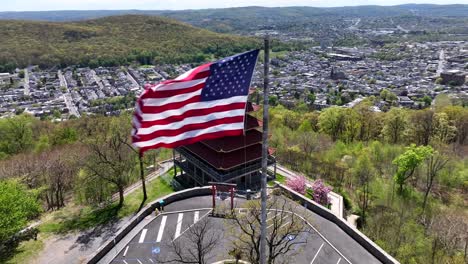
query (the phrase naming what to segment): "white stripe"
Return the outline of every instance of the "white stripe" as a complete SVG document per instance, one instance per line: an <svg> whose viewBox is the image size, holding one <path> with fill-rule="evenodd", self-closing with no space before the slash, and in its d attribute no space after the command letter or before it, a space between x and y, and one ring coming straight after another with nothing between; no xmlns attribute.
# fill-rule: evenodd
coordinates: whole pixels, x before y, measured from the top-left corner
<svg viewBox="0 0 468 264"><path fill-rule="evenodd" d="M140 263L138 264L144 264L138 259L136 260Z"/></svg>
<svg viewBox="0 0 468 264"><path fill-rule="evenodd" d="M151 263L153 263L155 262L151 259L149 259Z"/></svg>
<svg viewBox="0 0 468 264"><path fill-rule="evenodd" d="M143 229L139 240L139 243L143 243L147 232L147 229Z"/></svg>
<svg viewBox="0 0 468 264"><path fill-rule="evenodd" d="M188 88L206 82L207 78L203 78L199 79L191 80L189 81L175 82L167 84L162 84L164 83L159 84L154 87L150 88L154 91L160 90L162 91L171 90L175 90Z"/></svg>
<svg viewBox="0 0 468 264"><path fill-rule="evenodd" d="M244 122L238 122L240 123L223 124L203 129L187 131L176 136L172 136L168 137L164 136L155 138L151 140L146 141L134 142L134 146L141 148L143 147L152 146L160 143L164 143L169 144L182 140L193 138L204 134L217 132L244 129Z"/></svg>
<svg viewBox="0 0 468 264"><path fill-rule="evenodd" d="M158 233L157 237L156 242L160 242L162 238L163 233L166 222L167 216L163 216L162 218L160 227Z"/></svg>
<svg viewBox="0 0 468 264"><path fill-rule="evenodd" d="M181 128L186 125L193 124L199 124L214 120L228 117L243 116L245 115L245 109L238 109L234 110L230 110L221 112L217 112L206 115L200 116L195 116L186 118L181 121L172 123L165 125L156 125L146 128L139 128L136 135L143 135L150 134L157 131L166 130L175 130Z"/></svg>
<svg viewBox="0 0 468 264"><path fill-rule="evenodd" d="M228 98L217 100L208 101L204 102L197 102L188 104L182 107L177 109L173 109L162 112L156 114L144 113L137 109L138 113L142 117L143 122L148 121L153 121L162 120L172 116L178 116L183 114L187 111L191 110L204 109L208 109L217 106L230 105L228 104L246 102L248 97L249 96L236 96Z"/></svg>
<svg viewBox="0 0 468 264"><path fill-rule="evenodd" d="M122 261L126 264L127 264L129 263L124 260Z"/></svg>
<svg viewBox="0 0 468 264"><path fill-rule="evenodd" d="M280 227L278 228L280 229L284 227L290 223L291 222L288 222L284 224Z"/></svg>
<svg viewBox="0 0 468 264"><path fill-rule="evenodd" d="M154 106L152 107L158 106L162 106L167 104L181 102L189 99L193 97L198 96L201 94L202 89L201 88L193 92L176 95L162 98L153 98L143 99L142 101L143 105L148 106Z"/></svg>
<svg viewBox="0 0 468 264"><path fill-rule="evenodd" d="M199 211L195 211L194 216L194 223L196 223L199 219Z"/></svg>
<svg viewBox="0 0 468 264"><path fill-rule="evenodd" d="M177 224L175 234L174 239L178 238L180 235L182 224L183 217L183 213L179 213L178 216Z"/></svg>
<svg viewBox="0 0 468 264"><path fill-rule="evenodd" d="M177 80L181 80L187 77L193 72L198 69L202 67L203 65L198 67L197 67L190 70L181 75L174 79ZM204 65L204 66L205 68L200 70L198 73L204 72L209 70L211 68L208 66Z"/></svg>
<svg viewBox="0 0 468 264"><path fill-rule="evenodd" d="M310 264L314 264L313 263L321 250L324 244L323 242L320 247L314 257L310 263Z"/></svg>
<svg viewBox="0 0 468 264"><path fill-rule="evenodd" d="M337 260L339 261L335 264L339 264L340 260L341 262L341 257Z"/></svg>
<svg viewBox="0 0 468 264"><path fill-rule="evenodd" d="M129 248L129 246L127 246L124 252L123 257L125 257Z"/></svg>

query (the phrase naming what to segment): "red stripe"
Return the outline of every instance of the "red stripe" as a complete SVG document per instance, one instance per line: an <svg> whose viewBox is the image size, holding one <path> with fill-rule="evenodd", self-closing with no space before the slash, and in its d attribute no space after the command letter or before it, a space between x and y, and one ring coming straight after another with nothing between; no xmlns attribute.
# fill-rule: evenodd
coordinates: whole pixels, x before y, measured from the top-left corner
<svg viewBox="0 0 468 264"><path fill-rule="evenodd" d="M209 108L188 110L180 115L173 115L168 117L164 119L151 121L143 121L141 117L135 113L135 117L136 116L140 123L139 127L143 128L147 128L156 125L166 125L172 123L181 121L185 119L185 118L197 116L202 116L214 113L240 109L245 109L246 103L240 102L242 103L234 103L226 105L217 106ZM152 113L146 111L143 113Z"/></svg>
<svg viewBox="0 0 468 264"><path fill-rule="evenodd" d="M153 87L157 85L164 84L178 83L183 82L199 79L205 78L209 76L210 74L210 70L208 70L201 72L200 71L205 69L205 67L209 67L212 63L207 63L196 68L190 75L183 79L179 80L171 79L173 80L167 80L159 83L153 86Z"/></svg>
<svg viewBox="0 0 468 264"><path fill-rule="evenodd" d="M206 83L202 83L191 87L182 89L170 90L166 90L160 89L154 90L150 89L146 92L142 94L140 98L142 99L155 98L166 98L178 95L194 92L203 88L205 84Z"/></svg>
<svg viewBox="0 0 468 264"><path fill-rule="evenodd" d="M243 123L244 116L236 116L232 117L229 117L212 120L208 121L209 122L200 123L188 124L180 128L172 130L168 129L164 130L159 130L149 134L143 135L139 135L136 138L138 142L151 140L158 137L165 137L176 136L183 133L194 130L205 129L213 126L225 124Z"/></svg>
<svg viewBox="0 0 468 264"><path fill-rule="evenodd" d="M242 129L237 129L239 130L233 130L221 131L210 133L205 134L195 137L182 140L171 143L160 143L150 146L140 148L140 152L142 153L148 150L157 148L161 147L168 148L173 148L178 147L183 145L187 145L195 143L201 140L205 140L225 137L228 136L236 136L244 134Z"/></svg>

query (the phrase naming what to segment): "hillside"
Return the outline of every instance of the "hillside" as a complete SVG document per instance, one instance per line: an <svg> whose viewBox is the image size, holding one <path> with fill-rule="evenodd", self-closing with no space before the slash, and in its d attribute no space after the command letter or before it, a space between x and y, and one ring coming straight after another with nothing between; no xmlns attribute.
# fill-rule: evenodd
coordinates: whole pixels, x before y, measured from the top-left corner
<svg viewBox="0 0 468 264"><path fill-rule="evenodd" d="M223 56L255 47L257 43L255 39L220 34L201 29L170 19L152 16L124 15L77 22L40 22L5 20L0 22L0 66L13 63L21 67L30 64L37 64L45 66L78 64L87 65L112 65L123 64L137 60L142 63L161 63L200 62L215 57Z"/></svg>

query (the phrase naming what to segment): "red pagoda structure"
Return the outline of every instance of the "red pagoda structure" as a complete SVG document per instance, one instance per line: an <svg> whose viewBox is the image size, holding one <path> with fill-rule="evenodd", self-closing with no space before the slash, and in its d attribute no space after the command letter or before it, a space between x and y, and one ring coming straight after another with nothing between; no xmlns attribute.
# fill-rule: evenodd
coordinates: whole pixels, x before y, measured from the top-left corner
<svg viewBox="0 0 468 264"><path fill-rule="evenodd" d="M255 190L260 188L261 165L262 151L262 122L250 114L259 110L258 106L248 101L245 119L245 130L244 135L238 136L234 136L202 141L189 145L179 147L174 150L174 164L175 180L186 187L209 185L208 182L212 182L233 183L237 184L237 189L250 189ZM276 160L273 154L273 149L269 149L268 162L268 166L274 166L273 172L268 171L268 177L275 178L276 172Z"/></svg>

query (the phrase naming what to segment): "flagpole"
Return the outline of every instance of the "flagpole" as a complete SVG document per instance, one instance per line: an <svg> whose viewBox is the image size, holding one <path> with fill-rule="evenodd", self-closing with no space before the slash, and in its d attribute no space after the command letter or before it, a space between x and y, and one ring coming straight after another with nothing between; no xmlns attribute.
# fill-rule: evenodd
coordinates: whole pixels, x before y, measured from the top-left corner
<svg viewBox="0 0 468 264"><path fill-rule="evenodd" d="M264 94L263 107L263 119L262 152L262 163L261 186L261 227L260 250L260 264L266 264L266 218L267 214L266 209L267 192L266 194L267 177L268 155L268 121L269 85L269 37L270 36L266 35L264 41L264 85L263 90Z"/></svg>

